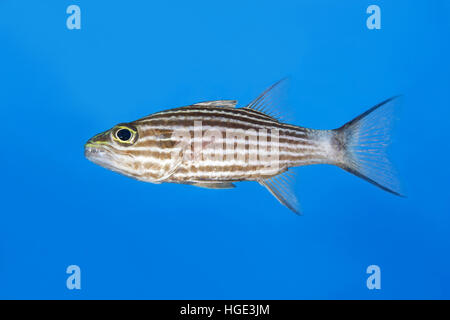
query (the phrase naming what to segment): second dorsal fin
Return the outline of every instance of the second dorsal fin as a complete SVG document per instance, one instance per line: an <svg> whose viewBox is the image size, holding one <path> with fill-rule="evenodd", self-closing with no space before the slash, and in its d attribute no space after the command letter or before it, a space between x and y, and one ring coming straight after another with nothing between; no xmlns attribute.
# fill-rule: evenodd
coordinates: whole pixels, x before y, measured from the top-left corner
<svg viewBox="0 0 450 320"><path fill-rule="evenodd" d="M255 99L250 103L243 109L250 109L259 113L267 116L276 120L283 120L284 117L280 114L279 110L280 98L281 94L287 83L287 78L283 78L268 88Z"/></svg>

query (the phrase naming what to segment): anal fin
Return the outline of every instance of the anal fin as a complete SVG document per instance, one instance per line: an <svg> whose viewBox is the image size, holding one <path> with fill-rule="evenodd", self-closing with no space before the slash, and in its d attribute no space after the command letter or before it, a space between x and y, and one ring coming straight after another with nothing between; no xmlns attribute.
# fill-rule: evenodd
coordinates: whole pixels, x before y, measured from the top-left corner
<svg viewBox="0 0 450 320"><path fill-rule="evenodd" d="M286 171L286 172L271 178L263 180L257 180L261 185L267 188L270 193L282 204L297 214L301 214L299 204L296 196L292 189L292 184L294 181L294 177L291 173Z"/></svg>

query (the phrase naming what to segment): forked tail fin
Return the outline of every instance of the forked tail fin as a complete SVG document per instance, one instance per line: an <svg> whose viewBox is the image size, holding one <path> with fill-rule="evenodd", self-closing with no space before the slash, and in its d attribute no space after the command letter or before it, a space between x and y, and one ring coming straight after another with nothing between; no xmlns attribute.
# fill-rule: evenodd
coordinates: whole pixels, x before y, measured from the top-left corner
<svg viewBox="0 0 450 320"><path fill-rule="evenodd" d="M384 190L399 196L404 196L400 194L398 181L386 154L386 149L390 141L390 135L394 118L394 109L398 96L386 100L379 104L373 107L341 127L335 130L339 144L343 153L342 161L338 165L349 172L375 185Z"/></svg>

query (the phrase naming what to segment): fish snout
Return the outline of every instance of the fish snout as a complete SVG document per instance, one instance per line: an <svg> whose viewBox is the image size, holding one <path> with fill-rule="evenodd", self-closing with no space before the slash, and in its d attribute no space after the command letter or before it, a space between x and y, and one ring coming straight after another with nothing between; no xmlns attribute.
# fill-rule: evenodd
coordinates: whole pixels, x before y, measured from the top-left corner
<svg viewBox="0 0 450 320"><path fill-rule="evenodd" d="M87 159L96 162L95 159L104 158L107 151L107 145L108 147L109 143L107 140L107 135L103 133L95 136L89 139L84 146L84 154Z"/></svg>

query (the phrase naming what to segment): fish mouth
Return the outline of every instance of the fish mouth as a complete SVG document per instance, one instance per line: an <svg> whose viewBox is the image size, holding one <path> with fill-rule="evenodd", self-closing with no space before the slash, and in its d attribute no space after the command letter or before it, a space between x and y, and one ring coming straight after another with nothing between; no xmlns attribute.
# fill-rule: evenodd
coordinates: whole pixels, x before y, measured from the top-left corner
<svg viewBox="0 0 450 320"><path fill-rule="evenodd" d="M89 142L85 144L84 150L84 154L87 159L92 162L103 167L105 167L109 169L112 167L112 156L110 151L103 146L95 143L93 143Z"/></svg>
<svg viewBox="0 0 450 320"><path fill-rule="evenodd" d="M104 168L118 173L127 176L134 176L129 173L122 168L118 167L117 162L117 158L112 150L108 149L104 144L98 144L89 142L86 143L84 153L86 158L90 161Z"/></svg>

